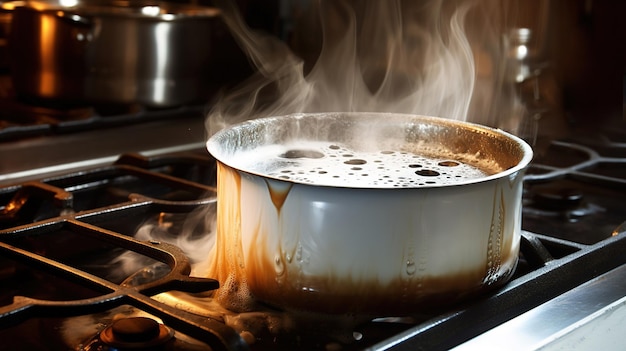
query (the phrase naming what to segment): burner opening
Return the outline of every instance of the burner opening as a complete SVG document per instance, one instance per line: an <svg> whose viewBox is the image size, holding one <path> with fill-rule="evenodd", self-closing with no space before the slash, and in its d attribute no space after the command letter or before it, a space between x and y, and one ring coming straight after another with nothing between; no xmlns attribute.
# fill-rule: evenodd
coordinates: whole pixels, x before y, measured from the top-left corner
<svg viewBox="0 0 626 351"><path fill-rule="evenodd" d="M523 202L523 221L522 226L525 230L583 244L593 244L606 239L610 237L612 232L623 220L623 204L624 188L615 182L598 179L591 179L582 172L578 172L575 177L548 179L549 181L534 184L530 182L526 184Z"/></svg>
<svg viewBox="0 0 626 351"><path fill-rule="evenodd" d="M42 183L34 182L30 182L19 187L3 189L8 190L0 195L0 229L29 224L35 222L56 217L64 213L71 208L73 200L72 195L62 189L48 186Z"/></svg>
<svg viewBox="0 0 626 351"><path fill-rule="evenodd" d="M175 336L173 330L158 322L153 319L145 317L129 317L116 320L112 325L104 329L100 334L101 340L106 344L116 348L125 349L129 348L136 349L145 349L157 347L162 347Z"/></svg>
<svg viewBox="0 0 626 351"><path fill-rule="evenodd" d="M547 210L562 211L579 208L583 202L583 194L581 190L576 188L550 187L545 187L541 188L537 187L534 191L533 199L536 207Z"/></svg>

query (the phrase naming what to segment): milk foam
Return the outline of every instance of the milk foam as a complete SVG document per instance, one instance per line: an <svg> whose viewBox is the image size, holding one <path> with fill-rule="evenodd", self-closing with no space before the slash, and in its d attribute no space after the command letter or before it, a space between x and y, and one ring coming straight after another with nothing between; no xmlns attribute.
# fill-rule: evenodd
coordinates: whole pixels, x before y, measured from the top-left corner
<svg viewBox="0 0 626 351"><path fill-rule="evenodd" d="M460 184L483 178L501 171L497 165L480 159L479 155L459 155L418 145L405 145L401 147L375 151L358 151L340 143L322 142L300 142L287 145L269 145L239 153L233 159L237 160L234 166L240 169L265 176L296 182L316 185L373 188L410 188Z"/></svg>

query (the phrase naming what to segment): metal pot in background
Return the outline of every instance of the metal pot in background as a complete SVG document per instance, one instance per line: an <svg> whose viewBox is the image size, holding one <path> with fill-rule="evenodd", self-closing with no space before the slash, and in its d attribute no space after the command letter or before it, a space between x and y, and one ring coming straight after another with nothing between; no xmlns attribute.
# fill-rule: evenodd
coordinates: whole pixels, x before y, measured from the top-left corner
<svg viewBox="0 0 626 351"><path fill-rule="evenodd" d="M5 71L8 67L8 52L7 48L8 38L10 31L11 22L12 16L12 8L11 4L7 3L0 3L0 69Z"/></svg>
<svg viewBox="0 0 626 351"><path fill-rule="evenodd" d="M69 5L60 1L27 1L13 11L9 41L12 79L15 91L20 97L76 103L81 102L111 104L130 104L137 103L152 107L168 107L192 102L196 100L205 100L210 78L213 28L218 20L219 10L214 8L156 2L104 1L76 1Z"/></svg>

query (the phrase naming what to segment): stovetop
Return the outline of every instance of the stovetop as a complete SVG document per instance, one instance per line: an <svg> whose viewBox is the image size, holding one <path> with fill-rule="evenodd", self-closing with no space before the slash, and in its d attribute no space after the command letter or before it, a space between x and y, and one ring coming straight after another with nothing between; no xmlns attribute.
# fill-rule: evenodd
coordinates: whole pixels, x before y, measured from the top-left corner
<svg viewBox="0 0 626 351"><path fill-rule="evenodd" d="M151 110L139 109L109 116L103 116L93 112L79 119L73 120L65 117L54 119L44 117L39 113L33 118L43 122L31 124L24 120L22 125L0 127L0 154L2 158L0 165L0 185L39 178L43 175L61 174L76 170L113 163L122 153L139 152L145 155L153 155L202 148L206 139L204 123L206 105L184 106L159 110ZM29 133L29 129L43 126L44 130Z"/></svg>
<svg viewBox="0 0 626 351"><path fill-rule="evenodd" d="M152 148L148 141L165 130L202 128L202 119L196 116L149 123L156 127L138 125L93 132L41 137L39 146L28 149L14 158L16 162L29 153L49 156L45 149L47 137L57 140L70 139L64 152L94 153L91 146L82 148L74 141L98 139L114 146L134 137L141 145L128 150L96 148L96 155L78 155L75 162L63 163L54 160L4 173L0 190L0 313L0 349L66 349L99 350L112 334L126 338L117 347L137 342L153 347L145 338L162 340L164 349L250 349L257 350L276 349L347 350L376 349L446 349L459 345L471 345L513 323L512 331L521 318L530 318L528 314L585 288L589 291L613 291L602 306L610 306L626 294L620 286L602 287L609 275L621 276L626 240L622 223L625 219L620 202L626 191L626 136L615 131L553 141L539 153L530 168L525 182L522 243L519 265L512 280L502 288L473 301L454 306L438 315L377 319L358 326L350 338L338 340L309 330L297 335L255 337L250 345L250 335L241 335L217 318L203 316L180 306L174 307L153 297L160 292L179 291L195 294L216 289L213 279L190 276L194 258L189 257L179 243L181 233L202 236L211 224L204 222L191 230L185 228L185 218L214 206L215 164L202 145L203 133L188 139L183 131L167 147ZM111 259L124 254L138 256L144 268L137 271L120 266L111 269ZM118 325L115 333L110 327L122 317L132 317L134 331L141 325L139 336ZM158 240L142 237L140 229L147 226L160 233ZM156 327L140 318L145 315L164 324ZM9 151L15 143L2 144L3 152ZM578 300L575 310L586 311Z"/></svg>

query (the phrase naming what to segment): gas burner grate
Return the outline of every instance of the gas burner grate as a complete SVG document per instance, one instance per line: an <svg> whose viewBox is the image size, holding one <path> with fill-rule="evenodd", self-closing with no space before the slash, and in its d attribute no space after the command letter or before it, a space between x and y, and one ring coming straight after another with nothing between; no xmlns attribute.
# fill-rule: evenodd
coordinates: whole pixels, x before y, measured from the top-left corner
<svg viewBox="0 0 626 351"><path fill-rule="evenodd" d="M597 243L609 237L614 229L626 219L623 215L623 199L626 194L626 148L617 135L608 136L604 134L582 137L575 141L553 141L546 150L540 150L524 178L523 228L529 231L580 243L587 244Z"/></svg>
<svg viewBox="0 0 626 351"><path fill-rule="evenodd" d="M114 165L24 184L4 188L1 195L9 201L0 210L0 260L4 272L0 277L11 288L3 290L0 296L0 327L7 328L34 318L51 317L57 318L99 313L122 306L131 306L156 316L172 328L184 330L186 335L209 344L214 349L239 350L245 346L237 333L219 321L194 315L159 302L150 297L161 292L174 290L193 293L209 291L218 288L218 282L212 279L190 277L190 262L182 250L175 246L161 241L143 241L132 238L136 229L146 217L161 220L167 216L184 215L196 208L213 204L215 200L213 187L174 176L184 175L193 178L208 173L204 168L211 166L211 160L193 155L176 157L174 161L157 157L147 158L137 155L125 155ZM166 272L146 281L134 279L114 282L106 278L106 269L100 269L111 259L109 254L118 255L123 251L130 251L168 268ZM25 290L30 297L22 296Z"/></svg>
<svg viewBox="0 0 626 351"><path fill-rule="evenodd" d="M12 260L15 274L23 274L23 270L17 267L27 266L35 270L38 276L50 276L71 282L86 290L92 291L95 296L84 298L47 300L16 295L11 303L0 307L0 326L4 327L25 321L30 318L46 316L63 317L97 313L124 305L129 305L157 316L172 328L185 330L185 334L208 343L213 347L231 350L238 349L242 344L238 334L220 322L207 318L201 318L179 310L154 300L149 296L166 291L203 292L218 288L218 282L212 279L188 277L190 266L187 258L180 249L164 242L143 242L128 236L109 231L84 222L80 219L94 215L94 213L77 216L64 216L46 221L1 232L0 252L6 267L8 262ZM67 257L57 252L50 253L41 246L38 239L44 236L55 236L59 233L67 234L69 230L91 238L112 244L116 247L139 253L169 266L169 272L156 280L135 284L117 284L96 275L62 262ZM124 206L115 211L136 211L137 206ZM34 237L38 241L36 247L27 247ZM43 249L43 254L35 253ZM107 209L104 214L111 214Z"/></svg>
<svg viewBox="0 0 626 351"><path fill-rule="evenodd" d="M613 157L601 156L597 151L590 147L584 145L560 141L554 141L551 145L560 151L554 154L558 157L551 159L548 157L531 165L529 173L525 177L525 182L532 183L557 179L565 177L570 177L587 181L606 183L616 187L626 187L626 173L624 173L626 162L626 157ZM608 169L613 169L615 172L602 172ZM563 157L563 155L571 155L571 157ZM618 147L621 145L613 144Z"/></svg>
<svg viewBox="0 0 626 351"><path fill-rule="evenodd" d="M238 350L243 349L323 349L330 344L322 342L306 345L299 339L285 341L265 340L248 346L236 331L217 319L206 317L162 303L151 297L157 293L175 290L194 292L210 291L218 286L213 279L189 277L190 261L181 249L164 241L143 241L134 237L138 227L148 221L167 226L175 225L173 218L182 217L199 208L215 205L215 188L207 184L215 184L215 161L203 151L151 157L128 153L110 165L0 188L0 317L0 336L12 335L17 330L31 330L43 321L109 314L119 310L135 309L159 319L165 326L165 340L170 329L216 349ZM358 327L360 338L354 342L341 346L341 350L380 349L446 349L477 335L626 262L621 253L626 250L626 237L623 230L616 230L606 238L590 245L526 231L522 233L520 260L514 276L507 285L477 299L454 307L440 316L418 316L408 319L385 319L375 320ZM119 255L121 251L132 252L145 258L145 269L137 274L112 279L102 267L109 257L103 253ZM162 328L134 319L146 334L158 334ZM560 168L548 169L555 178L561 178ZM565 165L581 173L582 167Z"/></svg>

